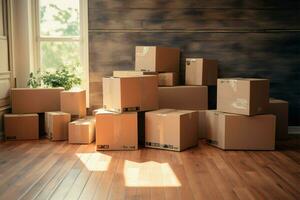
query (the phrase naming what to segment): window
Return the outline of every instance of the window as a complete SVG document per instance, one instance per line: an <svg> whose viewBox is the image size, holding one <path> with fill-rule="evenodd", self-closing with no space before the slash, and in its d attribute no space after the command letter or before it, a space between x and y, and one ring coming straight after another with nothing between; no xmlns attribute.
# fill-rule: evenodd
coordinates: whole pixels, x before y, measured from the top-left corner
<svg viewBox="0 0 300 200"><path fill-rule="evenodd" d="M87 0L36 0L34 22L35 27L34 32L36 40L35 51L35 68L44 71L51 71L63 66L75 68L77 73L80 74L83 81L82 87L88 90L88 31L87 22L88 24L87 15Z"/></svg>

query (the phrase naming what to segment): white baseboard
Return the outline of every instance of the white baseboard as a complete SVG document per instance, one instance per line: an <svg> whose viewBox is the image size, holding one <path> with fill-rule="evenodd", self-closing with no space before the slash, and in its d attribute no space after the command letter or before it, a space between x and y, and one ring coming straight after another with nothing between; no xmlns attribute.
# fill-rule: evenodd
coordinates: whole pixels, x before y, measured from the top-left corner
<svg viewBox="0 0 300 200"><path fill-rule="evenodd" d="M288 134L300 134L300 126L289 126L288 129Z"/></svg>

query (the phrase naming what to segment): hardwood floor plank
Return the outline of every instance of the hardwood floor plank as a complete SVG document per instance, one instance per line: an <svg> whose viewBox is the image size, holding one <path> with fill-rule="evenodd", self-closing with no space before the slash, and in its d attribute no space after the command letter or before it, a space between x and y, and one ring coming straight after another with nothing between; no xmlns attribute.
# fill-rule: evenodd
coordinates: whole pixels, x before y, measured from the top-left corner
<svg viewBox="0 0 300 200"><path fill-rule="evenodd" d="M74 184L79 175L80 175L81 171L85 169L85 163L89 161L89 159L93 159L90 153L94 149L92 145L81 145L84 146L84 150L82 151L78 154L76 154L77 158L75 159L77 159L73 166L69 170L67 174L56 188L56 189L52 194L50 199L57 200L64 199L67 195L72 186L74 186Z"/></svg>
<svg viewBox="0 0 300 200"><path fill-rule="evenodd" d="M37 179L55 163L57 159L57 157L55 154L49 153L49 150L53 150L54 152L58 149L62 148L63 145L54 145L54 147L49 146L53 148L45 149L39 156L34 159L22 170L21 169L21 173L17 174L11 179L6 182L5 192L4 195L0 195L0 198L7 199L16 199L24 193L36 179ZM16 182L20 183L16 185L15 182Z"/></svg>
<svg viewBox="0 0 300 200"><path fill-rule="evenodd" d="M88 181L85 186L84 190L83 190L79 199L85 200L86 199L107 199L108 193L110 186L112 183L113 176L115 172L116 168L118 164L118 159L113 159L115 156L116 158L119 153L120 152L97 152L95 160L91 165L94 166L100 165L102 167L101 168L93 171ZM98 198L98 195L100 195L100 198ZM110 179L111 176L111 181Z"/></svg>
<svg viewBox="0 0 300 200"><path fill-rule="evenodd" d="M76 162L78 159L78 158L75 154L79 152L80 152L86 148L85 146L75 145L71 145L71 148L75 150L75 152L70 154L68 159L67 162L65 162L63 166L56 174L51 180L52 181L48 182L46 186L39 192L35 198L36 199L44 200L45 199L49 199L58 186L63 180L66 175L67 175L69 171Z"/></svg>
<svg viewBox="0 0 300 200"><path fill-rule="evenodd" d="M46 147L39 150L33 147L31 147L29 151L24 154L23 152L23 157L19 160L18 164L9 166L4 171L3 169L0 175L0 181L1 179L0 186L0 190L1 192L6 191L8 187L18 181L19 177L25 174L30 170L32 170L32 167L35 167L36 163L36 159L40 159L40 160L47 155L47 151L48 151L55 146L53 146L50 144L44 146ZM18 152L18 154L22 154L22 152Z"/></svg>
<svg viewBox="0 0 300 200"><path fill-rule="evenodd" d="M180 199L184 200L189 199L300 199L300 166L299 162L300 152L294 140L289 150L289 142L282 144L284 148L274 151L224 151L208 145L201 140L198 147L181 152L176 152L144 148L134 151L105 151L99 152L95 151L95 144L85 145L71 145L66 142L51 142L46 140L38 141L11 141L0 144L0 199L18 199L22 200L37 199L85 199Z"/></svg>
<svg viewBox="0 0 300 200"><path fill-rule="evenodd" d="M72 146L68 145L66 145L64 149L64 151L58 152L59 158L53 166L39 179L33 184L32 185L20 198L20 199L25 200L30 200L36 198L37 195L42 191L44 187L46 187L49 182L54 178L68 160L70 156L74 153L76 149Z"/></svg>

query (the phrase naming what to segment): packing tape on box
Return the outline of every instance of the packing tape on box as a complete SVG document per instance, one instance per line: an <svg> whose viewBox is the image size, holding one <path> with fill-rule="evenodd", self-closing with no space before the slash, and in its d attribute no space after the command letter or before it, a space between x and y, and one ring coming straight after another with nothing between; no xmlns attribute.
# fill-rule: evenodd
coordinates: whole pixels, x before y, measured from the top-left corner
<svg viewBox="0 0 300 200"><path fill-rule="evenodd" d="M150 48L151 47L145 47L141 48L138 48L138 50L136 52L137 55L140 56L144 56L149 52Z"/></svg>
<svg viewBox="0 0 300 200"><path fill-rule="evenodd" d="M193 62L196 62L196 59L187 59L186 61L186 65L190 65L192 61Z"/></svg>
<svg viewBox="0 0 300 200"><path fill-rule="evenodd" d="M233 91L236 92L237 92L237 80L229 80L229 84Z"/></svg>
<svg viewBox="0 0 300 200"><path fill-rule="evenodd" d="M229 85L235 93L236 91L237 93L237 80L236 80L230 79L232 80L221 80L221 84L225 84L223 83L229 84Z"/></svg>
<svg viewBox="0 0 300 200"><path fill-rule="evenodd" d="M232 105L232 107L239 109L244 109L242 110L248 109L249 105L249 102L245 99L241 98L237 98L231 105Z"/></svg>

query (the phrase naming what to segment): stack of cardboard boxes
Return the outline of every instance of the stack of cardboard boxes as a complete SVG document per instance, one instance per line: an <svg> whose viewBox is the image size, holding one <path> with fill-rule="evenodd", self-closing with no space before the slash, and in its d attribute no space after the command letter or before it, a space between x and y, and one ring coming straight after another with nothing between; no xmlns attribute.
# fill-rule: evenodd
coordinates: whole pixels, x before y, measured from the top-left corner
<svg viewBox="0 0 300 200"><path fill-rule="evenodd" d="M65 91L61 89L12 89L11 93L12 103L12 114L5 115L5 133L7 139L39 139L39 118L38 113L45 113L45 131L51 140L69 140L69 143L92 143L96 137L96 150L137 150L139 143L146 147L180 151L198 145L198 138L206 138L209 143L222 149L247 150L271 150L275 148L275 134L278 139L286 138L288 122L288 103L280 100L269 99L269 80L265 79L243 78L236 78L218 79L218 65L217 61L200 58L187 58L185 69L185 85L178 86L180 52L179 48L170 48L154 46L138 46L135 50L135 71L114 71L112 77L103 77L103 108L93 111L93 117L86 117L86 96L85 91ZM210 87L217 85L217 110L209 110L209 100L216 101L208 98Z"/></svg>
<svg viewBox="0 0 300 200"><path fill-rule="evenodd" d="M135 71L113 71L113 77L103 78L103 108L93 112L96 116L96 142L98 150L103 150L137 149L139 140L141 145L148 147L166 149L180 151L198 144L198 110L206 110L208 107L207 86L178 86L178 80L180 53L179 48L170 48L154 46L140 46L136 47L135 58ZM217 77L215 75L215 83Z"/></svg>
<svg viewBox="0 0 300 200"><path fill-rule="evenodd" d="M207 111L207 137L210 143L222 149L230 149L239 150L243 149L248 150L272 150L275 146L275 130L276 116L269 114L265 114L268 112L269 100L269 80L265 79L252 79L230 78L228 79L218 79L217 98L217 110Z"/></svg>
<svg viewBox="0 0 300 200"><path fill-rule="evenodd" d="M70 143L89 143L93 141L94 137L94 127L95 119L90 117L86 118L86 90L66 91L60 88L13 88L11 92L12 110L12 114L6 114L4 117L4 126L5 136L7 140L22 140L39 139L39 133L45 133L48 138L53 141L69 140ZM90 126L88 130L84 130L86 126Z"/></svg>
<svg viewBox="0 0 300 200"><path fill-rule="evenodd" d="M269 95L269 80L265 79L243 78L228 78L226 79L218 79L217 94L217 110L211 110L206 112L206 136L209 142L209 143L222 149L237 150L273 150L275 147L275 138L281 139L287 137L288 119L288 106L287 102L279 100L270 100Z"/></svg>

